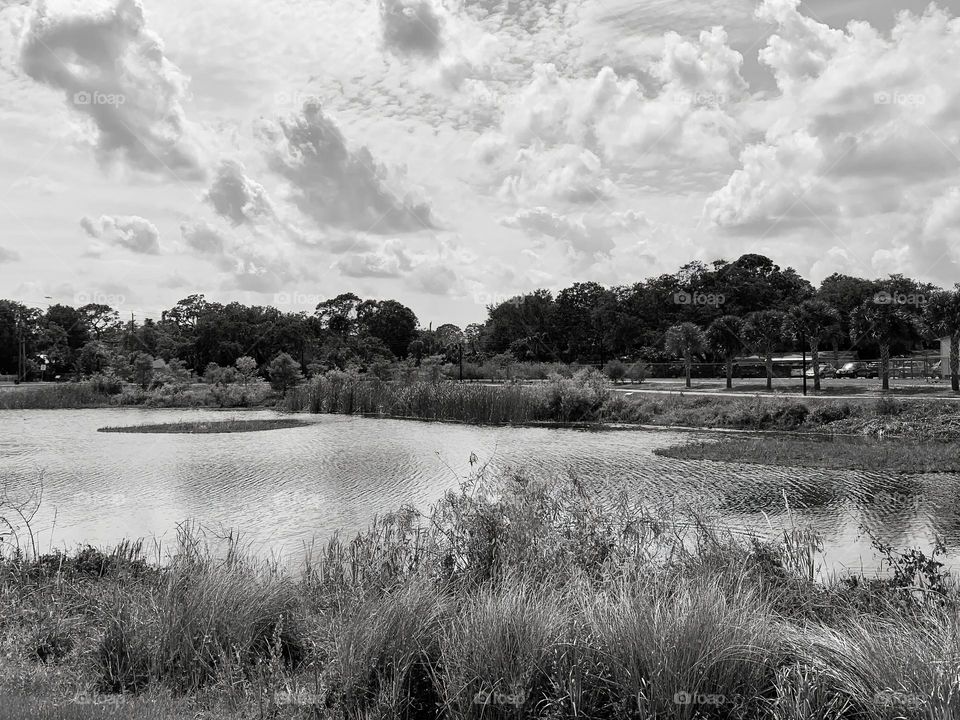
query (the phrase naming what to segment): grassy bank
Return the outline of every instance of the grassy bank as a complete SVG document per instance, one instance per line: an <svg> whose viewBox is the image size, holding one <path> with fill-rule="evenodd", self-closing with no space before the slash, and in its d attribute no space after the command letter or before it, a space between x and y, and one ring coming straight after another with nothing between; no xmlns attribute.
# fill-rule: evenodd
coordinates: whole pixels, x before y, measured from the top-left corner
<svg viewBox="0 0 960 720"><path fill-rule="evenodd" d="M272 407L276 401L276 396L266 383L252 383L248 385L229 385L225 386L196 384L180 386L167 386L147 390L127 384L117 393L114 387L108 387L94 381L83 381L11 388L0 390L0 410L55 409L70 409L116 407L196 408L225 408Z"/></svg>
<svg viewBox="0 0 960 720"><path fill-rule="evenodd" d="M442 420L477 424L586 423L616 423L734 429L784 431L912 438L919 440L960 440L960 406L947 402L918 402L887 399L865 402L820 401L812 404L792 400L764 397L653 395L626 395L613 391L611 385L598 372L584 369L570 378L555 376L545 383L534 385L463 385L451 382L386 381L345 373L333 372L314 378L289 392L283 403L287 410Z"/></svg>
<svg viewBox="0 0 960 720"><path fill-rule="evenodd" d="M610 718L819 720L957 717L960 712L960 627L957 591L927 558L886 551L895 571L889 579L851 578L816 584L817 539L804 530L792 529L777 543L743 542L726 535L694 510L659 516L624 500L601 500L570 479L544 484L519 476L493 481L479 474L445 497L427 517L407 510L383 518L352 541L334 540L314 553L298 576L245 555L235 544L215 555L195 528L182 527L175 553L163 568L145 562L134 545L108 555L89 549L73 557L47 556L36 562L9 556L0 566L0 697L13 697L36 718L164 717L193 718ZM65 716L42 709L80 697Z"/></svg>
<svg viewBox="0 0 960 720"><path fill-rule="evenodd" d="M584 369L567 378L555 374L546 382L530 385L515 384L495 385L461 384L452 381L382 380L366 375L333 371L310 379L293 388L282 397L272 392L267 384L166 387L148 391L129 387L111 396L94 382L68 383L0 392L0 409L125 407L204 408L280 407L290 411L352 414L482 424L591 424L599 426L612 423L841 434L929 440L960 440L960 404L943 401L920 401L885 399L855 402L820 400L810 403L767 396L742 397L736 396L628 395L614 391L610 382L596 370Z"/></svg>
<svg viewBox="0 0 960 720"><path fill-rule="evenodd" d="M960 472L960 449L955 443L937 442L919 442L906 440L882 441L871 439L839 438L831 439L792 437L725 437L715 442L693 443L655 450L658 455L678 459L749 463L797 468L801 467L835 469L847 469L904 474Z"/></svg>
<svg viewBox="0 0 960 720"><path fill-rule="evenodd" d="M292 418L272 418L268 419L209 421L200 421L156 424L144 424L133 426L116 426L99 428L97 432L120 433L171 433L194 434L231 433L256 432L305 426L311 424L305 421Z"/></svg>

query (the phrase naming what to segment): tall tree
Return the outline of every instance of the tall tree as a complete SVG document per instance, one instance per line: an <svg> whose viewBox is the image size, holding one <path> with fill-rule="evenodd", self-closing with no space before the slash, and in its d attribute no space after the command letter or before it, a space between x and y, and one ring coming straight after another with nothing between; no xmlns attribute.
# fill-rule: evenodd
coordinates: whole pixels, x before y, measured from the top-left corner
<svg viewBox="0 0 960 720"><path fill-rule="evenodd" d="M379 338L396 357L406 357L407 351L416 334L418 323L417 317L411 309L394 300L377 301L368 299L357 307L358 326L375 338Z"/></svg>
<svg viewBox="0 0 960 720"><path fill-rule="evenodd" d="M821 389L819 359L819 350L821 342L839 332L840 316L836 309L822 300L812 299L803 302L792 310L789 315L789 325L792 332L799 337L801 343L805 340L810 344L814 373L814 388L817 392Z"/></svg>
<svg viewBox="0 0 960 720"><path fill-rule="evenodd" d="M711 350L724 359L726 374L726 389L732 389L733 361L743 348L744 321L739 317L731 315L725 315L713 321L708 327L706 333L707 342Z"/></svg>
<svg viewBox="0 0 960 720"><path fill-rule="evenodd" d="M777 347L783 343L786 335L785 323L787 317L784 312L775 310L763 310L751 313L745 318L744 333L747 343L763 355L765 363L767 384L767 390L772 392L773 368L772 356Z"/></svg>
<svg viewBox="0 0 960 720"><path fill-rule="evenodd" d="M687 322L669 328L665 335L665 350L674 355L683 357L685 368L685 383L687 388L691 387L691 380L692 362L694 355L700 355L704 353L707 345L706 338L700 327L692 323Z"/></svg>

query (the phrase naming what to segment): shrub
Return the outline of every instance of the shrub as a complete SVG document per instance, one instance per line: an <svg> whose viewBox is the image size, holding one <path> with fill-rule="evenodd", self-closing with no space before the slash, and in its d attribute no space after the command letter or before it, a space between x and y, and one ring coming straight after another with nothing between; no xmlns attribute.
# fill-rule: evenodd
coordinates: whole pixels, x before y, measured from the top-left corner
<svg viewBox="0 0 960 720"><path fill-rule="evenodd" d="M821 404L814 408L808 417L808 422L817 425L825 425L845 419L852 414L852 408L848 403L836 404L831 403L829 404Z"/></svg>
<svg viewBox="0 0 960 720"><path fill-rule="evenodd" d="M787 430L796 429L803 425L810 412L808 406L802 403L792 403L776 408L773 414L773 421L778 428Z"/></svg>
<svg viewBox="0 0 960 720"><path fill-rule="evenodd" d="M241 383L245 385L257 378L257 363L254 358L247 356L242 356L235 361L235 366L237 374Z"/></svg>
<svg viewBox="0 0 960 720"><path fill-rule="evenodd" d="M904 404L894 398L888 397L881 397L876 401L875 408L875 413L880 416L896 416L901 414L906 408Z"/></svg>
<svg viewBox="0 0 960 720"><path fill-rule="evenodd" d="M615 359L608 362L604 368L604 374L612 381L616 383L622 381L627 374L627 367L620 361Z"/></svg>
<svg viewBox="0 0 960 720"><path fill-rule="evenodd" d="M557 375L551 376L547 389L547 407L552 419L563 422L575 422L596 420L602 416L602 410L610 395L608 381L600 372L593 368L578 371L570 380Z"/></svg>
<svg viewBox="0 0 960 720"><path fill-rule="evenodd" d="M120 394L123 390L123 381L110 371L102 374L98 374L91 377L90 381L95 392L111 396Z"/></svg>
<svg viewBox="0 0 960 720"><path fill-rule="evenodd" d="M641 383L646 379L649 373L649 366L641 360L632 364L627 370L626 375L632 382Z"/></svg>
<svg viewBox="0 0 960 720"><path fill-rule="evenodd" d="M280 353L271 362L267 369L267 374L269 378L270 384L273 390L280 393L285 393L291 388L297 385L302 379L302 375L298 364L288 353Z"/></svg>

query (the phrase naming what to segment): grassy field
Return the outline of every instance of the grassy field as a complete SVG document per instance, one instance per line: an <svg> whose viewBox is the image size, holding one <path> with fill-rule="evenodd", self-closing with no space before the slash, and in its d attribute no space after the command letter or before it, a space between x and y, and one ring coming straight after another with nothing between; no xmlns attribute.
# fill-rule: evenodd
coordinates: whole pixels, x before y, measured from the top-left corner
<svg viewBox="0 0 960 720"><path fill-rule="evenodd" d="M98 432L121 433L172 433L195 434L255 432L262 431L307 426L309 422L292 418L268 418L264 419L242 420L234 419L219 421L200 421L154 424L144 424L132 426L119 426L98 428Z"/></svg>
<svg viewBox="0 0 960 720"><path fill-rule="evenodd" d="M695 507L658 514L621 498L610 503L568 478L544 484L521 476L488 479L481 470L424 516L409 509L377 519L366 533L316 548L299 575L246 555L235 543L215 554L200 529L183 526L171 560L161 567L145 561L135 544L109 554L88 548L70 556L8 557L0 564L0 711L35 718L517 718L615 718L797 720L876 720L960 717L960 594L933 558L883 548L893 571L883 579L850 576L817 583L820 540L803 528L790 528L777 543L746 542L727 535Z"/></svg>
<svg viewBox="0 0 960 720"><path fill-rule="evenodd" d="M880 441L873 439L840 438L826 439L795 437L726 437L714 442L693 443L655 450L655 454L678 459L719 461L793 467L848 469L901 474L960 472L960 448L953 442Z"/></svg>

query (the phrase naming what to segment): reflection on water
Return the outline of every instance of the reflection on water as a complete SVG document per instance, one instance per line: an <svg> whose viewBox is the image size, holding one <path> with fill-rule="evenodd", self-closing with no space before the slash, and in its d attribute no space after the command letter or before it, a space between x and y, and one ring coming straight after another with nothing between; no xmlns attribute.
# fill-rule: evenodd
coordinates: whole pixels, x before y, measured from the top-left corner
<svg viewBox="0 0 960 720"><path fill-rule="evenodd" d="M168 544L179 521L192 518L208 526L237 530L257 549L297 555L307 541L360 530L376 515L409 503L425 510L470 471L468 460L472 452L495 470L523 469L530 474L550 476L568 472L602 490L625 490L653 503L696 503L716 512L737 532L768 536L782 528L787 504L798 522L812 524L823 535L832 566L875 568L877 562L863 529L895 547L930 546L933 534L940 534L953 554L960 539L959 475L894 476L850 471L775 468L661 458L652 451L679 442L707 440L709 434L666 431L589 432L569 430L491 428L332 416L307 416L311 426L257 433L193 435L96 433L103 426L234 417L242 414L209 411L108 409L94 410L0 412L0 479L22 485L44 471L44 503L37 521L44 547L87 543L109 545L124 537L154 537ZM242 417L271 416L271 411L255 411Z"/></svg>

